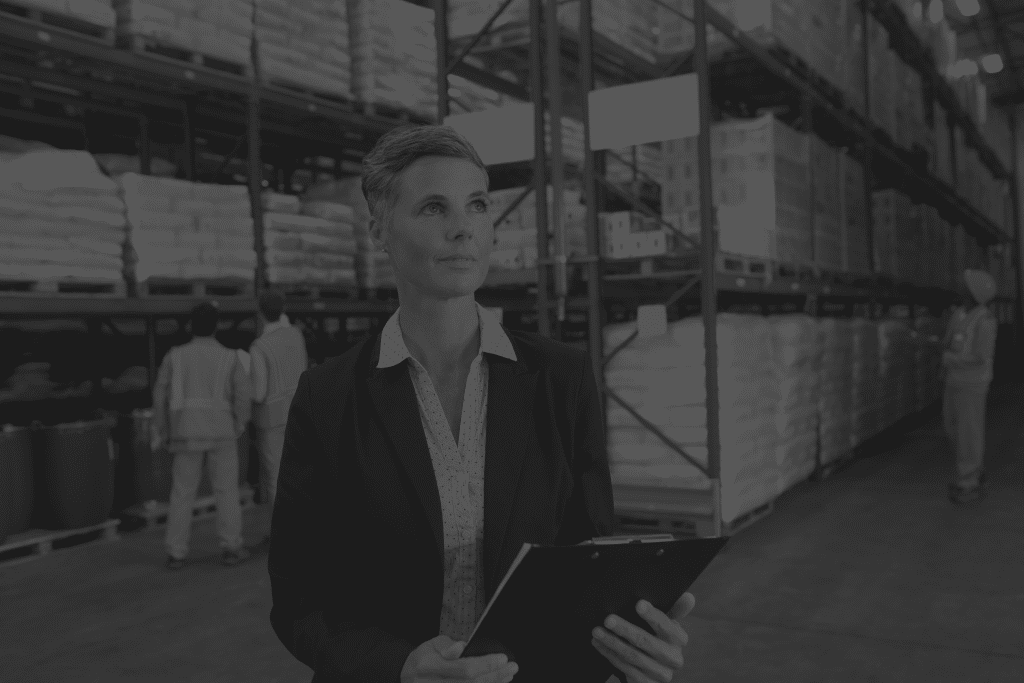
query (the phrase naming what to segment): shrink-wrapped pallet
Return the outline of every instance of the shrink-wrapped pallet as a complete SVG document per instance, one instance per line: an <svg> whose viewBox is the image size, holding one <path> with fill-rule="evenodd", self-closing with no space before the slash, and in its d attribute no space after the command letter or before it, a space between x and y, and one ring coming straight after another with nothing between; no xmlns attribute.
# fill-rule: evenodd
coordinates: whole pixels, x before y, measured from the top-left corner
<svg viewBox="0 0 1024 683"><path fill-rule="evenodd" d="M118 177L127 210L135 279L140 282L155 277L191 279L233 278L252 280L256 263L253 238L253 226L248 190L245 186L206 184L127 173Z"/></svg>
<svg viewBox="0 0 1024 683"><path fill-rule="evenodd" d="M779 469L775 459L777 388L772 362L773 345L770 325L763 317L720 313L718 319L722 516L726 523L774 498L778 494ZM635 339L611 360L605 371L605 381L611 390L700 464L707 465L706 403L702 319L688 318L670 324L665 334ZM646 428L615 400L608 399L608 449L613 483L674 489L706 490L710 483L705 475ZM604 333L605 348L615 348L636 330L635 322L606 326Z"/></svg>
<svg viewBox="0 0 1024 683"><path fill-rule="evenodd" d="M818 397L820 460L822 464L827 464L845 456L851 449L853 401L853 353L852 324L849 319L823 318L818 321L819 369L819 382Z"/></svg>
<svg viewBox="0 0 1024 683"><path fill-rule="evenodd" d="M851 367L852 379L852 410L851 417L852 441L851 446L855 447L879 433L881 420L880 413L881 383L879 375L879 336L877 321L861 318L854 318L851 324L851 338L853 351Z"/></svg>
<svg viewBox="0 0 1024 683"><path fill-rule="evenodd" d="M839 158L844 184L841 227L843 251L842 267L845 272L866 273L871 272L868 232L868 217L865 204L863 165L848 155L844 154Z"/></svg>
<svg viewBox="0 0 1024 683"><path fill-rule="evenodd" d="M780 397L775 410L776 434L775 457L779 472L779 490L784 491L808 477L816 466L818 428L819 424L818 401L820 379L818 370L817 331L814 319L805 315L781 315L768 318L772 333L772 366Z"/></svg>
<svg viewBox="0 0 1024 683"><path fill-rule="evenodd" d="M264 213L267 272L268 279L272 284L285 285L290 284L356 286L355 264L357 248L353 225L354 215L350 208L344 205L313 202L310 212L322 215L299 215L292 213ZM277 197L274 203L284 208L292 204ZM299 210L306 208L300 203Z"/></svg>
<svg viewBox="0 0 1024 683"><path fill-rule="evenodd" d="M758 118L728 121L712 125L712 192L719 233L719 247L723 252L797 263L810 263L812 255L812 233L810 220L809 137L781 123L771 113ZM664 217L685 234L700 239L700 195L696 137L667 141L662 144L664 164L662 200Z"/></svg>
<svg viewBox="0 0 1024 683"><path fill-rule="evenodd" d="M614 183L621 184L627 184L637 181L644 183L662 183L664 167L663 157L660 145L644 144L633 147L611 150L612 154L606 155L606 178Z"/></svg>
<svg viewBox="0 0 1024 683"><path fill-rule="evenodd" d="M535 193L531 191L495 228L494 243L491 254L491 266L498 269L535 268L537 259L537 210ZM562 203L562 223L566 241L566 254L571 257L583 255L587 252L586 234L585 230L586 208L581 202L582 194L579 190L568 188L563 190ZM490 214L492 221L497 221L526 188L520 187L494 191L490 193ZM554 196L552 187L548 186L547 198L548 234L554 235L552 200ZM553 248L553 243L549 243L549 252Z"/></svg>
<svg viewBox="0 0 1024 683"><path fill-rule="evenodd" d="M116 15L113 9L111 0L18 0L10 4L17 6L22 6L82 21L95 26L109 29L114 28L116 21Z"/></svg>
<svg viewBox="0 0 1024 683"><path fill-rule="evenodd" d="M366 103L382 104L413 112L431 120L437 116L437 71L436 40L434 32L434 10L399 0L348 0L348 12L352 61L352 90L355 98Z"/></svg>
<svg viewBox="0 0 1024 683"><path fill-rule="evenodd" d="M144 38L162 45L213 57L233 64L246 65L251 64L251 39L253 28L253 3L243 0L114 0L118 31L135 39Z"/></svg>
<svg viewBox="0 0 1024 683"><path fill-rule="evenodd" d="M0 163L0 279L26 281L81 280L105 282L123 282L123 253L126 236L124 204L119 195L117 184L102 174L94 159L86 152L37 149L19 154L5 154Z"/></svg>
<svg viewBox="0 0 1024 683"><path fill-rule="evenodd" d="M261 75L264 81L302 88L313 92L348 98L352 96L352 59L350 53L350 32L346 2L334 0L256 0L255 26Z"/></svg>

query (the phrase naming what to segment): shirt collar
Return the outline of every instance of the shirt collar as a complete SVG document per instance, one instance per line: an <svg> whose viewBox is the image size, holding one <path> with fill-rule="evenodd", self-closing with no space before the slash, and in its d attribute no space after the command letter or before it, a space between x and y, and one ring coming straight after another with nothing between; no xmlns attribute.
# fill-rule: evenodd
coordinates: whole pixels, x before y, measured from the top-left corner
<svg viewBox="0 0 1024 683"><path fill-rule="evenodd" d="M513 345L497 319L491 312L477 303L481 334L480 354L488 353L506 358L513 361L517 360ZM412 357L405 343L399 324L399 311L396 310L384 327L381 337L378 368L392 367Z"/></svg>

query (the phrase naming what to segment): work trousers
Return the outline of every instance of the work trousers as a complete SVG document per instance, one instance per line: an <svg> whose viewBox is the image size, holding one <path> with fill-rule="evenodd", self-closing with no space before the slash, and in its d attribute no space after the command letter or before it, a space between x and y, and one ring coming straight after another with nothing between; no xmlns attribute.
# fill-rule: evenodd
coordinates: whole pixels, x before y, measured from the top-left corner
<svg viewBox="0 0 1024 683"><path fill-rule="evenodd" d="M175 453L172 467L173 481L170 497L165 543L167 554L176 559L183 559L188 555L194 504L205 458L216 502L217 530L220 548L224 550L237 551L243 546L239 482L239 460L237 443L230 443L210 450Z"/></svg>
<svg viewBox="0 0 1024 683"><path fill-rule="evenodd" d="M285 424L271 429L256 428L256 442L262 466L263 480L262 490L267 495L267 499L272 505L276 498L277 482L282 455L285 435Z"/></svg>
<svg viewBox="0 0 1024 683"><path fill-rule="evenodd" d="M985 443L985 420L988 385L984 384L978 386L947 384L944 391L943 409L943 418L945 431L953 445L955 456L954 483L965 488L972 488L978 485L983 463Z"/></svg>

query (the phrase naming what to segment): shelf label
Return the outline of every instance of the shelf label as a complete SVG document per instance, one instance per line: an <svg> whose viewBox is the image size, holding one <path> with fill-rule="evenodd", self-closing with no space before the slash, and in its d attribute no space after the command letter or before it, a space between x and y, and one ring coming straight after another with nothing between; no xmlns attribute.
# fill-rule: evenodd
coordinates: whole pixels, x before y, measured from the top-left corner
<svg viewBox="0 0 1024 683"><path fill-rule="evenodd" d="M532 160L534 156L534 108L532 103L510 105L499 108L449 116L444 119L444 124L451 127L464 136L474 147L486 165L491 165Z"/></svg>
<svg viewBox="0 0 1024 683"><path fill-rule="evenodd" d="M697 79L695 73L594 90L588 94L590 127L590 144L592 150L618 149L637 145L696 136L699 131L698 96Z"/></svg>
<svg viewBox="0 0 1024 683"><path fill-rule="evenodd" d="M653 305L642 305L638 307L637 314L637 326L638 338L645 338L667 334L667 310L664 304L655 304Z"/></svg>

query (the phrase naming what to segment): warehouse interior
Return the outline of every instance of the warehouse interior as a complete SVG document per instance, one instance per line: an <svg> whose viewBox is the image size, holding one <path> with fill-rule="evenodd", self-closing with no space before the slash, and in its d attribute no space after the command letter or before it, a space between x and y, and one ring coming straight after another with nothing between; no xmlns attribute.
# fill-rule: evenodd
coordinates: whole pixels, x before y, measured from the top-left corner
<svg viewBox="0 0 1024 683"><path fill-rule="evenodd" d="M475 297L510 330L534 332L588 351L601 393L617 532L731 537L696 583L682 680L692 681L1018 681L1024 673L1024 624L1016 568L1024 559L1022 220L1024 145L1024 3L999 0L0 0L0 677L0 681L293 681L313 676L273 634L266 544L270 514L253 425L237 442L243 533L253 557L235 568L218 566L215 495L205 474L193 509L191 561L177 574L162 565L174 455L150 445L156 377L170 350L191 340L190 312L201 301L217 302L220 345L245 352L259 336L257 296L268 288L281 292L314 367L379 333L398 305L394 270L368 234L370 214L360 183L361 161L385 132L411 125L446 123L470 140L487 166L495 237L487 279ZM955 451L943 427L944 336L966 298L965 269L989 272L997 290L988 307L998 329L986 418L984 496L964 506L947 499Z"/></svg>

